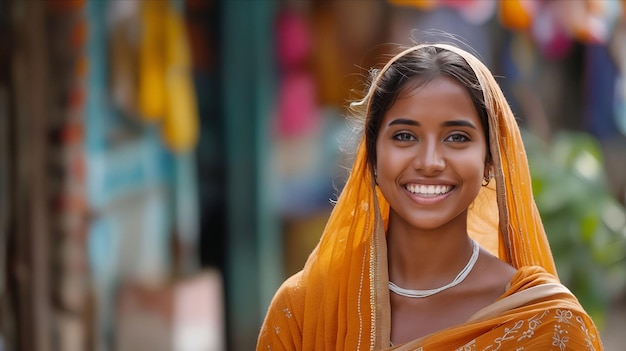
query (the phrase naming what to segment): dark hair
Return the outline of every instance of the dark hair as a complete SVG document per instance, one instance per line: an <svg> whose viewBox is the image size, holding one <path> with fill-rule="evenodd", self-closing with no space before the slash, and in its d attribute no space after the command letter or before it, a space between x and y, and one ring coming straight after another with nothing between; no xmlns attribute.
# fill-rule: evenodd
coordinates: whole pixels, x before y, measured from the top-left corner
<svg viewBox="0 0 626 351"><path fill-rule="evenodd" d="M384 115L402 92L408 91L425 85L439 77L448 77L459 83L467 89L478 114L485 133L487 144L487 161L491 160L489 149L489 131L487 111L485 107L483 91L475 73L465 59L456 53L446 49L433 46L424 46L407 52L403 55L395 58L384 71L372 70L371 75L372 85L366 98L368 106L365 118L365 133L368 162L372 169L376 164L376 140Z"/></svg>

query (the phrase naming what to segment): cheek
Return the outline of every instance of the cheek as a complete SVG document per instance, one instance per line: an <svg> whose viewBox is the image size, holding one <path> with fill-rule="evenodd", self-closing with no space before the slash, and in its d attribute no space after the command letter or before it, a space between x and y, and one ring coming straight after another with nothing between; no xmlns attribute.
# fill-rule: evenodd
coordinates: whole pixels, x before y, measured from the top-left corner
<svg viewBox="0 0 626 351"><path fill-rule="evenodd" d="M406 156L399 150L393 148L383 144L377 146L377 157L376 166L377 172L379 177L390 177L397 173L401 169L405 163Z"/></svg>
<svg viewBox="0 0 626 351"><path fill-rule="evenodd" d="M485 156L478 152L473 153L460 153L454 157L453 161L456 166L457 172L461 173L466 180L466 181L471 183L475 182L480 185L484 176L485 168Z"/></svg>

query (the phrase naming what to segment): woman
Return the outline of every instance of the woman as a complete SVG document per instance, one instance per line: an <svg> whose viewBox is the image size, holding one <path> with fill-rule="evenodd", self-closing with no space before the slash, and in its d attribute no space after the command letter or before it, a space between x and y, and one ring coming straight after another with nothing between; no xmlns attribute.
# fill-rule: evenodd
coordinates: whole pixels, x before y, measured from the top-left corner
<svg viewBox="0 0 626 351"><path fill-rule="evenodd" d="M257 350L601 350L602 346L595 326L576 299L556 278L556 270L543 227L533 199L527 160L516 121L501 91L488 69L474 56L454 46L438 44L414 46L396 55L374 76L368 94L357 105L364 109L364 131L350 175L333 211L319 243L300 272L288 279L280 288L273 299L258 339Z"/></svg>

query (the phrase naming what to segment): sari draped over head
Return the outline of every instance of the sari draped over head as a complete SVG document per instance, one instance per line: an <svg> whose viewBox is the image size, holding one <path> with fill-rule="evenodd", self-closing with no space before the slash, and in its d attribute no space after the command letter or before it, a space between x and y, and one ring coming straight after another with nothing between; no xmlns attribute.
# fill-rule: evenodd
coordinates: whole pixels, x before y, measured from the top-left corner
<svg viewBox="0 0 626 351"><path fill-rule="evenodd" d="M482 310L465 323L395 347L390 345L391 317L388 285L387 250L385 233L389 212L389 205L376 186L368 163L364 135L358 147L351 172L332 212L318 244L309 257L302 270L284 282L273 299L259 335L257 350L476 350L515 349L525 341L527 349L571 349L598 350L602 349L595 327L574 296L557 281L555 266L541 220L533 198L528 162L517 122L502 92L489 70L474 56L459 48L443 44L434 44L437 48L453 51L465 59L475 72L482 88L489 120L490 146L496 181L482 188L468 211L468 233L483 247L518 270L505 294L491 306ZM401 52L397 57L427 45L419 45ZM375 79L364 102L376 87ZM395 58L380 71L385 71Z"/></svg>

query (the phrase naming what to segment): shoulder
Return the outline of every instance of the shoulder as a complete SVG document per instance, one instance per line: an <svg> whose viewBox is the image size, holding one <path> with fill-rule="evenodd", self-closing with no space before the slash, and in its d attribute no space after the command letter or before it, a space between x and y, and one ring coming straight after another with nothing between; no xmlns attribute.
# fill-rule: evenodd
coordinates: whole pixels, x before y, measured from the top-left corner
<svg viewBox="0 0 626 351"><path fill-rule="evenodd" d="M272 300L268 308L258 339L257 346L266 345L274 349L295 350L301 338L304 311L305 289L302 283L302 272L299 272L289 278L279 287Z"/></svg>
<svg viewBox="0 0 626 351"><path fill-rule="evenodd" d="M526 327L524 336L532 345L531 335L536 342L549 342L561 349L586 350L602 350L601 342L598 331L592 319L584 309L575 296L564 285L560 283L557 277L547 272L544 268L537 266L526 266L520 268L511 280L511 286L507 294L516 295L520 293L526 293L535 294L534 288L541 288L545 293L537 293L535 299L520 307L519 311L524 311L528 314L524 322ZM553 288L542 289L549 286Z"/></svg>
<svg viewBox="0 0 626 351"><path fill-rule="evenodd" d="M481 252L481 256L483 259L483 264L487 266L489 271L498 275L499 276L509 280L513 277L517 270L509 264L503 261L486 250L482 248Z"/></svg>
<svg viewBox="0 0 626 351"><path fill-rule="evenodd" d="M279 303L283 303L298 304L302 303L306 292L305 285L303 279L303 275L302 271L301 271L286 279L283 283L279 288L276 293L272 301L278 304Z"/></svg>
<svg viewBox="0 0 626 351"><path fill-rule="evenodd" d="M305 294L305 287L302 280L302 270L284 281L282 285L278 289L273 298L268 309L268 317L270 314L283 313L289 318L300 317L299 312L303 311Z"/></svg>

